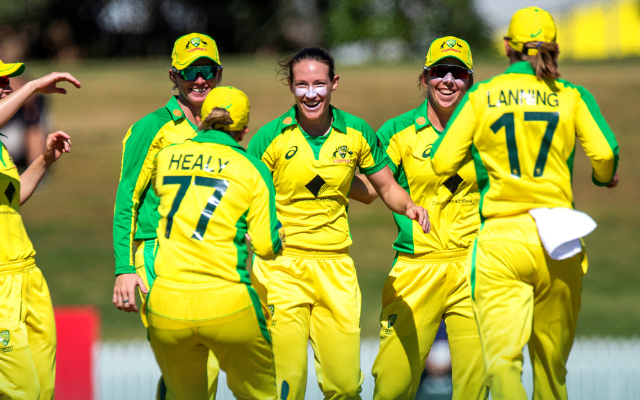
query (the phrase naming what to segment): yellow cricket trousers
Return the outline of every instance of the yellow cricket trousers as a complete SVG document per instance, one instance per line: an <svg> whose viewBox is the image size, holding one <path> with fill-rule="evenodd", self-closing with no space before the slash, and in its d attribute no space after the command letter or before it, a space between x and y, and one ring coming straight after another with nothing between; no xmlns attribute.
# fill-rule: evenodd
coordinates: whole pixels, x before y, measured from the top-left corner
<svg viewBox="0 0 640 400"><path fill-rule="evenodd" d="M150 290L156 278L155 272L153 267L157 250L157 239L151 239L147 240L139 240L135 242L137 247L134 260L137 274L141 277L147 289ZM215 394L217 390L219 370L220 368L218 363L216 357L211 357L208 363L208 367L210 379L209 386L209 392L213 393L210 399L215 398ZM138 290L142 302L139 313L144 326L148 329L147 312L147 295ZM159 380L156 400L164 400L164 393L166 393L166 387L162 375Z"/></svg>
<svg viewBox="0 0 640 400"><path fill-rule="evenodd" d="M56 343L56 332L53 308L47 284L41 272L37 267L33 258L0 265L0 399L39 400L54 399Z"/></svg>
<svg viewBox="0 0 640 400"><path fill-rule="evenodd" d="M319 385L326 399L360 399L361 386L364 377L360 369L360 319L361 297L354 265L346 249L339 252L317 251L313 252L287 247L282 255L272 260L263 260L255 256L253 266L253 283L263 303L267 303L273 319L270 329L274 351L279 399L304 400L307 378L307 345L310 339L315 356L315 366Z"/></svg>
<svg viewBox="0 0 640 400"><path fill-rule="evenodd" d="M422 372L425 368L425 363L442 319L446 324L452 362L453 399L467 400L486 399L489 393L484 382L484 368L481 345L470 297L470 291L466 275L469 249L443 251L419 255L400 253L396 259L384 287L382 300L383 306L381 314L380 348L372 370L375 381L374 400L414 399L419 386Z"/></svg>
<svg viewBox="0 0 640 400"><path fill-rule="evenodd" d="M523 357L522 350L527 343L532 362L534 375L534 400L567 399L566 382L566 363L573 343L581 301L582 276L586 270L586 259L584 252L563 261L552 260L542 247L533 218L528 213L514 216L488 219L484 222L474 245L471 258L470 281L475 313L481 337L488 382L493 400L515 400L527 398L521 379Z"/></svg>
<svg viewBox="0 0 640 400"><path fill-rule="evenodd" d="M161 278L157 278L148 296L148 316L150 342L163 375L166 391L160 395L169 400L205 400L216 396L210 390L207 362L213 357L226 373L228 385L237 399L276 400L275 370L265 312L254 289L249 285L221 280L217 282L202 284L180 284Z"/></svg>

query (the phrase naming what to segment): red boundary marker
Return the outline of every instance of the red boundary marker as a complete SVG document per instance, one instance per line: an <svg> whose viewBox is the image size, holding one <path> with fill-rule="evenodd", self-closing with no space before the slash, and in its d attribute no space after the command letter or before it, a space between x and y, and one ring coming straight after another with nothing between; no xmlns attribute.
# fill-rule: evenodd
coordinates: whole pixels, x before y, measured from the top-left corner
<svg viewBox="0 0 640 400"><path fill-rule="evenodd" d="M55 398L63 400L89 400L94 399L95 390L93 379L94 362L93 357L93 348L99 339L100 325L100 314L95 308L88 306L69 306L67 307L55 307L54 311L56 323L57 337L56 380Z"/></svg>

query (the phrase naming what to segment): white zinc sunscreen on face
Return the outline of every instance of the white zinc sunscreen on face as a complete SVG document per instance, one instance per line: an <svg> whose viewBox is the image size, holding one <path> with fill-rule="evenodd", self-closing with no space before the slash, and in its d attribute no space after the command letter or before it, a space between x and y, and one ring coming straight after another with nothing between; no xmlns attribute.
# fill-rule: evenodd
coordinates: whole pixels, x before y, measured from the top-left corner
<svg viewBox="0 0 640 400"><path fill-rule="evenodd" d="M317 96L326 96L327 92L327 87L325 86L316 87L312 86L306 87L296 87L294 92L297 97L301 97L314 98Z"/></svg>

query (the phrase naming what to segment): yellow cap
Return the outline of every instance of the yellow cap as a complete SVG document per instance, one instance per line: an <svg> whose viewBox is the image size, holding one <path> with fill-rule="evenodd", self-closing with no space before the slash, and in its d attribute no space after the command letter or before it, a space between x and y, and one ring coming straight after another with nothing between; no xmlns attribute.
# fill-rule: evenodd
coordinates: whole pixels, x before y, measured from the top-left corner
<svg viewBox="0 0 640 400"><path fill-rule="evenodd" d="M216 43L210 36L198 33L191 33L177 39L174 45L171 58L171 66L178 70L181 70L187 67L196 60L200 58L208 58L218 65L220 65L219 55Z"/></svg>
<svg viewBox="0 0 640 400"><path fill-rule="evenodd" d="M470 47L466 41L453 36L447 36L441 38L435 39L431 44L425 60L425 67L429 67L448 57L452 57L461 61L469 70L473 70L473 62ZM446 62L442 62L441 64L446 64Z"/></svg>
<svg viewBox="0 0 640 400"><path fill-rule="evenodd" d="M519 52L523 52L525 43L532 42L544 42L555 43L557 32L555 23L552 16L548 12L537 7L528 7L517 11L512 17L505 40L507 39L510 47ZM535 55L533 52L528 55Z"/></svg>
<svg viewBox="0 0 640 400"><path fill-rule="evenodd" d="M235 87L227 86L220 86L212 89L205 99L201 109L201 117L203 121L215 107L228 110L234 123L230 125L222 125L216 124L212 129L220 129L226 131L235 131L244 129L248 125L250 108L249 100L246 94Z"/></svg>
<svg viewBox="0 0 640 400"><path fill-rule="evenodd" d="M24 71L25 67L23 63L5 63L0 60L0 76L6 76L13 77L21 75Z"/></svg>

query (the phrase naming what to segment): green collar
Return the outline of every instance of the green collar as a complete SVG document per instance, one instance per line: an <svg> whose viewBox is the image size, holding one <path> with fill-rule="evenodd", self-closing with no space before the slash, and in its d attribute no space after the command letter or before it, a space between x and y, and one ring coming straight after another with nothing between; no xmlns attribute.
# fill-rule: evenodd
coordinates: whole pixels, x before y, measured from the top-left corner
<svg viewBox="0 0 640 400"><path fill-rule="evenodd" d="M181 119L185 117L184 113L181 108L177 100L177 96L171 96L170 100L167 103L165 107L169 112L174 122L176 122Z"/></svg>
<svg viewBox="0 0 640 400"><path fill-rule="evenodd" d="M296 119L297 104L292 107L292 108L282 115L279 119L280 123L276 131L281 132L290 126L299 125ZM338 109L331 105L330 106L333 117L332 127L336 130L343 134L347 134L347 128L345 118L342 112Z"/></svg>
<svg viewBox="0 0 640 400"><path fill-rule="evenodd" d="M509 74L513 73L520 74L535 75L535 71L534 71L532 66L531 65L528 61L518 61L509 66L509 67L505 72L505 74Z"/></svg>
<svg viewBox="0 0 640 400"><path fill-rule="evenodd" d="M414 109L413 116L413 120L415 127L416 132L421 129L431 124L430 123L428 117L428 99L425 99L421 105Z"/></svg>
<svg viewBox="0 0 640 400"><path fill-rule="evenodd" d="M436 129L430 122L428 118L428 99L425 99L423 103L413 111L413 119L415 127L416 133L421 129L427 127L431 126L438 134L442 133Z"/></svg>
<svg viewBox="0 0 640 400"><path fill-rule="evenodd" d="M238 143L228 134L222 131L216 130L204 130L202 131L198 131L196 135L192 140L193 142L206 143L214 143L228 146L238 148L244 151L246 150Z"/></svg>

